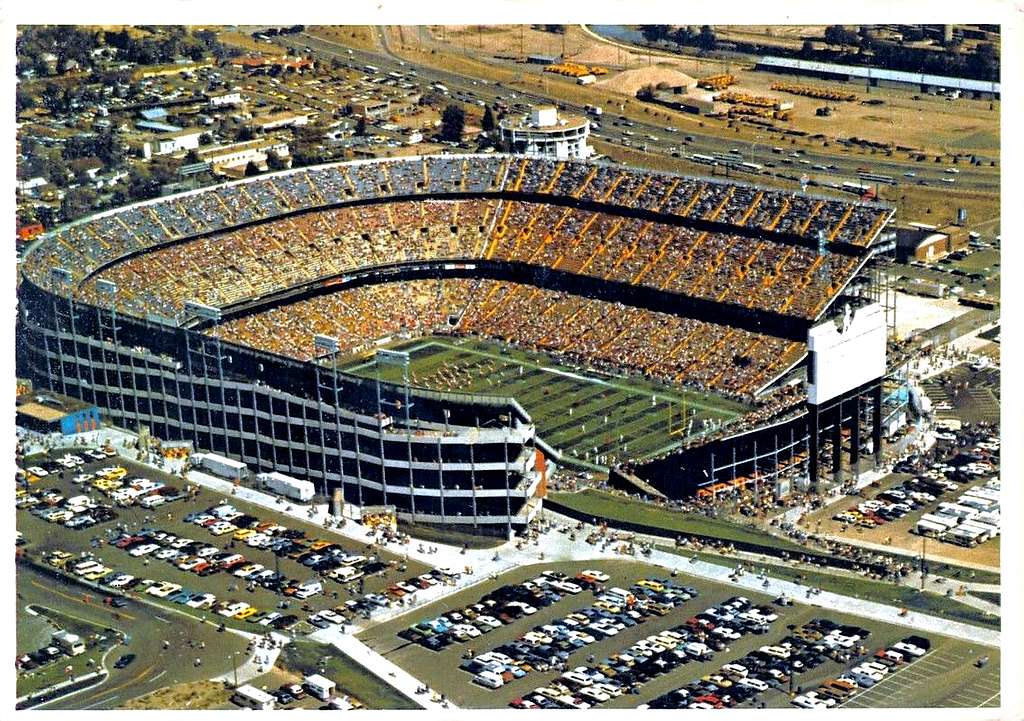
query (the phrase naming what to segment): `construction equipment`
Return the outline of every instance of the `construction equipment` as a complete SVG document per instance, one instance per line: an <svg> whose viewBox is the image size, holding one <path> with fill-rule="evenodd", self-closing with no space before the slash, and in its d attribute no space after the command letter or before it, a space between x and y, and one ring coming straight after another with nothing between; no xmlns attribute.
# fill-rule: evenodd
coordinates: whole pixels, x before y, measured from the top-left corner
<svg viewBox="0 0 1024 721"><path fill-rule="evenodd" d="M730 74L718 74L698 80L698 86L704 89L716 91L717 90L723 90L736 83L736 78Z"/></svg>
<svg viewBox="0 0 1024 721"><path fill-rule="evenodd" d="M843 90L817 86L779 82L776 82L771 85L771 90L781 91L798 95L821 99L849 102L855 101L859 98L856 94Z"/></svg>
<svg viewBox="0 0 1024 721"><path fill-rule="evenodd" d="M787 103L776 98L765 96L750 95L745 93L733 91L725 91L714 96L714 100L734 104L739 104L751 106L769 108L779 110L786 110L792 108L792 103Z"/></svg>
<svg viewBox="0 0 1024 721"><path fill-rule="evenodd" d="M588 75L604 75L608 73L608 69L601 66L590 66L564 61L563 62L546 66L543 71L547 72L554 73L569 77L579 78Z"/></svg>

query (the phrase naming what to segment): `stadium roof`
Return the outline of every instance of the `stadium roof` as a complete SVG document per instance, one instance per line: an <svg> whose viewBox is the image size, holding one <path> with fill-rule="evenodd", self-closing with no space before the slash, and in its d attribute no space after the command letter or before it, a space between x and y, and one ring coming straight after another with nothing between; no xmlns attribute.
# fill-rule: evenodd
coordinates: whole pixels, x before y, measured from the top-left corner
<svg viewBox="0 0 1024 721"><path fill-rule="evenodd" d="M884 69L867 66L856 66L772 56L763 56L757 64L816 73L832 73L867 79L869 78L971 91L1000 93L1000 83L985 81Z"/></svg>

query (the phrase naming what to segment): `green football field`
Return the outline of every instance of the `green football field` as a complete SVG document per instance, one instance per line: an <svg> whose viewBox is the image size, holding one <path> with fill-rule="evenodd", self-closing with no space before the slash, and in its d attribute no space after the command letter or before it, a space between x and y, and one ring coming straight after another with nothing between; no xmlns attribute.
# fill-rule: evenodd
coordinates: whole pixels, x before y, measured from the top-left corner
<svg viewBox="0 0 1024 721"><path fill-rule="evenodd" d="M654 454L682 440L686 432L700 433L703 419L727 420L746 410L741 403L713 395L691 392L643 379L607 375L566 365L543 353L508 347L498 342L473 338L461 339L433 336L393 344L390 348L410 352L411 385L438 390L468 392L513 397L527 410L536 424L538 435L556 449L575 458L607 467L622 457L639 458ZM345 370L368 377L376 377L375 363L366 357L341 365ZM400 368L381 365L381 379L400 381Z"/></svg>

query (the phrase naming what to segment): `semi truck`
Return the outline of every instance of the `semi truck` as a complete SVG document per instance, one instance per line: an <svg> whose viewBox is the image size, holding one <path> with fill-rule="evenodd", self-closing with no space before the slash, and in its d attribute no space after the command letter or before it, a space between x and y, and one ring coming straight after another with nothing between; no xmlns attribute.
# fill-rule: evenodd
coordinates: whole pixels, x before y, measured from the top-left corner
<svg viewBox="0 0 1024 721"><path fill-rule="evenodd" d="M221 477L234 481L240 481L248 475L248 468L246 464L236 460L212 453L203 454L198 457L199 465L202 469Z"/></svg>
<svg viewBox="0 0 1024 721"><path fill-rule="evenodd" d="M297 479L278 472L257 474L257 479L261 486L273 492L301 502L309 502L315 494L315 488L312 482Z"/></svg>

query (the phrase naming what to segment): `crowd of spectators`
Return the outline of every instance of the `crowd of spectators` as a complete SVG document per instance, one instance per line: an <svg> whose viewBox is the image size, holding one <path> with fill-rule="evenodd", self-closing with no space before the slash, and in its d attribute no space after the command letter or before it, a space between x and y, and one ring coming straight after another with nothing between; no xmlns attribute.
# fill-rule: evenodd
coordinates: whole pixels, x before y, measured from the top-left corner
<svg viewBox="0 0 1024 721"><path fill-rule="evenodd" d="M759 189L726 181L691 178L585 162L561 162L496 155L484 157L450 156L347 163L266 176L124 208L56 229L24 262L26 271L43 280L50 267L60 266L71 272L76 283L101 266L132 252L202 234L269 219L287 213L346 202L437 193L478 193L501 190L565 196L622 207L639 208L670 215L759 228L768 233L781 232L816 238L820 231L827 239L863 245L869 242L891 211L883 206L858 204L838 199L819 199L782 190Z"/></svg>
<svg viewBox="0 0 1024 721"><path fill-rule="evenodd" d="M316 297L224 323L211 331L225 339L304 360L314 357L313 334L339 337L341 353L350 354L373 347L376 341L398 335L436 332L483 336L551 354L566 361L618 372L622 371L736 397L749 398L801 356L803 344L664 313L509 282L473 279L445 279L412 281L365 286Z"/></svg>

